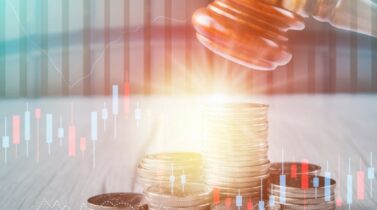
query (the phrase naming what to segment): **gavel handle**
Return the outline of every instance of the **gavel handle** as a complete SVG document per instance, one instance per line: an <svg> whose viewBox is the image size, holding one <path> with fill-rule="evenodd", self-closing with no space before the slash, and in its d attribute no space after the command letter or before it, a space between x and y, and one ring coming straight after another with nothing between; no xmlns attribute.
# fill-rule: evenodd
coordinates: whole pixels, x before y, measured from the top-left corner
<svg viewBox="0 0 377 210"><path fill-rule="evenodd" d="M310 16L321 22L328 22L335 27L341 29L353 31L371 36L377 37L377 19L377 4L370 0L262 0L265 2L276 6L281 7L305 17L309 17Z"/></svg>
<svg viewBox="0 0 377 210"><path fill-rule="evenodd" d="M377 5L370 0L339 0L336 5L326 17L317 16L314 14L311 15L316 19L323 22L329 22L333 26L340 29L348 30L353 31L375 37L377 37L377 21L375 20L377 17Z"/></svg>

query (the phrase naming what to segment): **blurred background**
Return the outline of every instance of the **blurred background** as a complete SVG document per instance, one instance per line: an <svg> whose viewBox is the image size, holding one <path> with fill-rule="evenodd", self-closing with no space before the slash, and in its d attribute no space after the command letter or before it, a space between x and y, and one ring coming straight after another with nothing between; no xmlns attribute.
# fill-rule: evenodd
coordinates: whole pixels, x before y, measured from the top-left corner
<svg viewBox="0 0 377 210"><path fill-rule="evenodd" d="M137 164L146 153L181 149L188 150L200 150L202 145L202 111L198 105L211 98L206 96L237 95L257 103L269 103L269 154L271 161L280 161L282 150L286 151L285 160L309 160L332 172L339 186L338 196L342 196L346 205L347 186L345 181L348 175L372 167L372 153L376 155L377 99L373 93L377 93L377 39L352 32L335 29L327 23L321 23L310 18L305 19L306 27L304 31L289 31L288 36L293 58L289 64L270 72L254 71L230 62L214 54L201 45L196 38L190 18L196 9L207 5L211 0L0 0L0 133L3 137L0 152L0 175L4 191L0 197L0 206L6 209L50 209L43 206L55 207L56 202L76 209L86 205L87 198L99 193L134 191ZM371 209L377 205L377 198L366 194L365 200L353 199L358 209ZM377 31L377 14L370 11L362 11L371 19L373 31ZM25 155L27 127L30 133L30 157ZM91 133L98 128L98 150L92 149L97 140L91 139ZM92 112L98 113L98 125L91 125ZM377 182L364 179L371 189L377 189ZM48 134L53 135L53 143L45 138ZM59 129L63 129L63 138L58 139ZM355 20L350 20L354 27L360 24ZM48 123L47 114L55 117ZM69 153L71 146L75 152L74 156ZM344 204L341 209L350 209ZM97 167L92 166L95 159Z"/></svg>
<svg viewBox="0 0 377 210"><path fill-rule="evenodd" d="M306 19L306 27L304 31L289 32L289 45L293 53L293 59L288 65L271 72L252 71L222 59L208 51L196 40L190 17L194 10L212 1L206 0L67 0L62 1L40 0L0 0L0 97L28 97L82 95L111 95L111 85L118 84L120 88L120 94L124 93L125 86L130 85L131 94L180 95L221 93L244 94L338 93L368 93L377 91L377 40L367 36L332 28L329 24L318 22L312 19ZM377 15L365 10L372 20L377 23ZM373 24L374 30L377 30L377 24ZM357 21L350 21L357 25Z"/></svg>

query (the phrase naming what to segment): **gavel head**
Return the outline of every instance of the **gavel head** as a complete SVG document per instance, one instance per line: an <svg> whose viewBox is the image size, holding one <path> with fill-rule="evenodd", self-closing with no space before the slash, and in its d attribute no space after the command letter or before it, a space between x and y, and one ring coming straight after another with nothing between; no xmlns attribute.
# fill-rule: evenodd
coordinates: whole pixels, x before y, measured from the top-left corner
<svg viewBox="0 0 377 210"><path fill-rule="evenodd" d="M277 67L288 63L292 56L287 47L286 43L288 39L285 34L289 30L302 30L305 26L302 17L285 9L273 5L260 0L215 0L205 8L201 8L196 11L192 17L192 21L196 31L196 35L199 41L206 47L215 53L234 62L253 69L260 70L273 70Z"/></svg>

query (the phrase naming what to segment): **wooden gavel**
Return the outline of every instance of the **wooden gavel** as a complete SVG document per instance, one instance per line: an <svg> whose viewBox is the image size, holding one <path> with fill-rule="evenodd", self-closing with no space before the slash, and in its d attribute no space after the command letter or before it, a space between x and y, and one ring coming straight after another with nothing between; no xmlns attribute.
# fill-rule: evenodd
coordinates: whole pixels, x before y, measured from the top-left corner
<svg viewBox="0 0 377 210"><path fill-rule="evenodd" d="M365 11L369 9L372 13L377 11L377 6L369 0L258 0L215 0L205 8L201 8L196 11L193 16L192 21L196 31L197 39L206 47L215 53L238 64L257 70L274 70L276 67L287 64L291 59L292 55L289 51L286 44L288 40L286 33L289 30L303 30L305 26L303 18L311 16L320 21L324 22L328 22L335 27L355 31L373 36L377 36L377 32L373 31L371 17ZM350 23L352 18L356 18L360 24L354 26Z"/></svg>

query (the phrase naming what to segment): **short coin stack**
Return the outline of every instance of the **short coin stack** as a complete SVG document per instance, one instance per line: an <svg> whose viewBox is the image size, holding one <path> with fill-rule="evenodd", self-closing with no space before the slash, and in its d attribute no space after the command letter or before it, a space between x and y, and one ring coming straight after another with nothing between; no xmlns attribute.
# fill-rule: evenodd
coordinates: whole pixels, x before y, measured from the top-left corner
<svg viewBox="0 0 377 210"><path fill-rule="evenodd" d="M200 182L203 180L202 169L203 162L200 154L192 152L170 152L164 153L149 154L145 156L139 164L138 169L138 176L139 180L143 185L145 189L152 185L164 186L169 187L173 184L174 185L179 185L182 181L182 177L185 177L185 182Z"/></svg>
<svg viewBox="0 0 377 210"><path fill-rule="evenodd" d="M304 209L311 210L335 210L335 192L336 182L328 177L328 185L325 185L325 177L319 176L314 176L310 175L300 176L296 178L287 177L285 185L282 187L279 176L272 175L270 179L271 183L270 194L270 199L272 198L274 201L273 209L298 210ZM304 185L302 184L306 182Z"/></svg>
<svg viewBox="0 0 377 210"><path fill-rule="evenodd" d="M144 193L147 201L149 210L158 210L162 209L167 210L174 210L179 209L184 210L209 210L212 203L212 190L203 184L198 184L188 183L184 188L180 187L175 187L171 189L159 186L151 186L146 189Z"/></svg>
<svg viewBox="0 0 377 210"><path fill-rule="evenodd" d="M187 152L174 152L170 153L149 154L141 161L138 167L138 175L139 181L144 185L144 194L148 204L149 209L163 209L167 210L172 209L184 209L191 210L209 209L211 204L212 198L211 194L212 190L203 184L202 165L203 165L201 155L197 153Z"/></svg>
<svg viewBox="0 0 377 210"><path fill-rule="evenodd" d="M321 166L315 164L304 162L275 162L270 164L270 169L269 171L271 176L278 175L284 175L289 176L293 178L295 178L301 175L314 175L312 176L319 175L321 172Z"/></svg>
<svg viewBox="0 0 377 210"><path fill-rule="evenodd" d="M237 103L229 102L218 104L209 104L205 106L203 111L205 132L204 133L204 144L202 152L204 163L205 182L210 187L220 191L221 198L234 197L240 194L245 199L252 199L254 203L262 199L267 199L267 192L270 162L268 158L268 145L267 138L268 132L267 105L250 103Z"/></svg>

